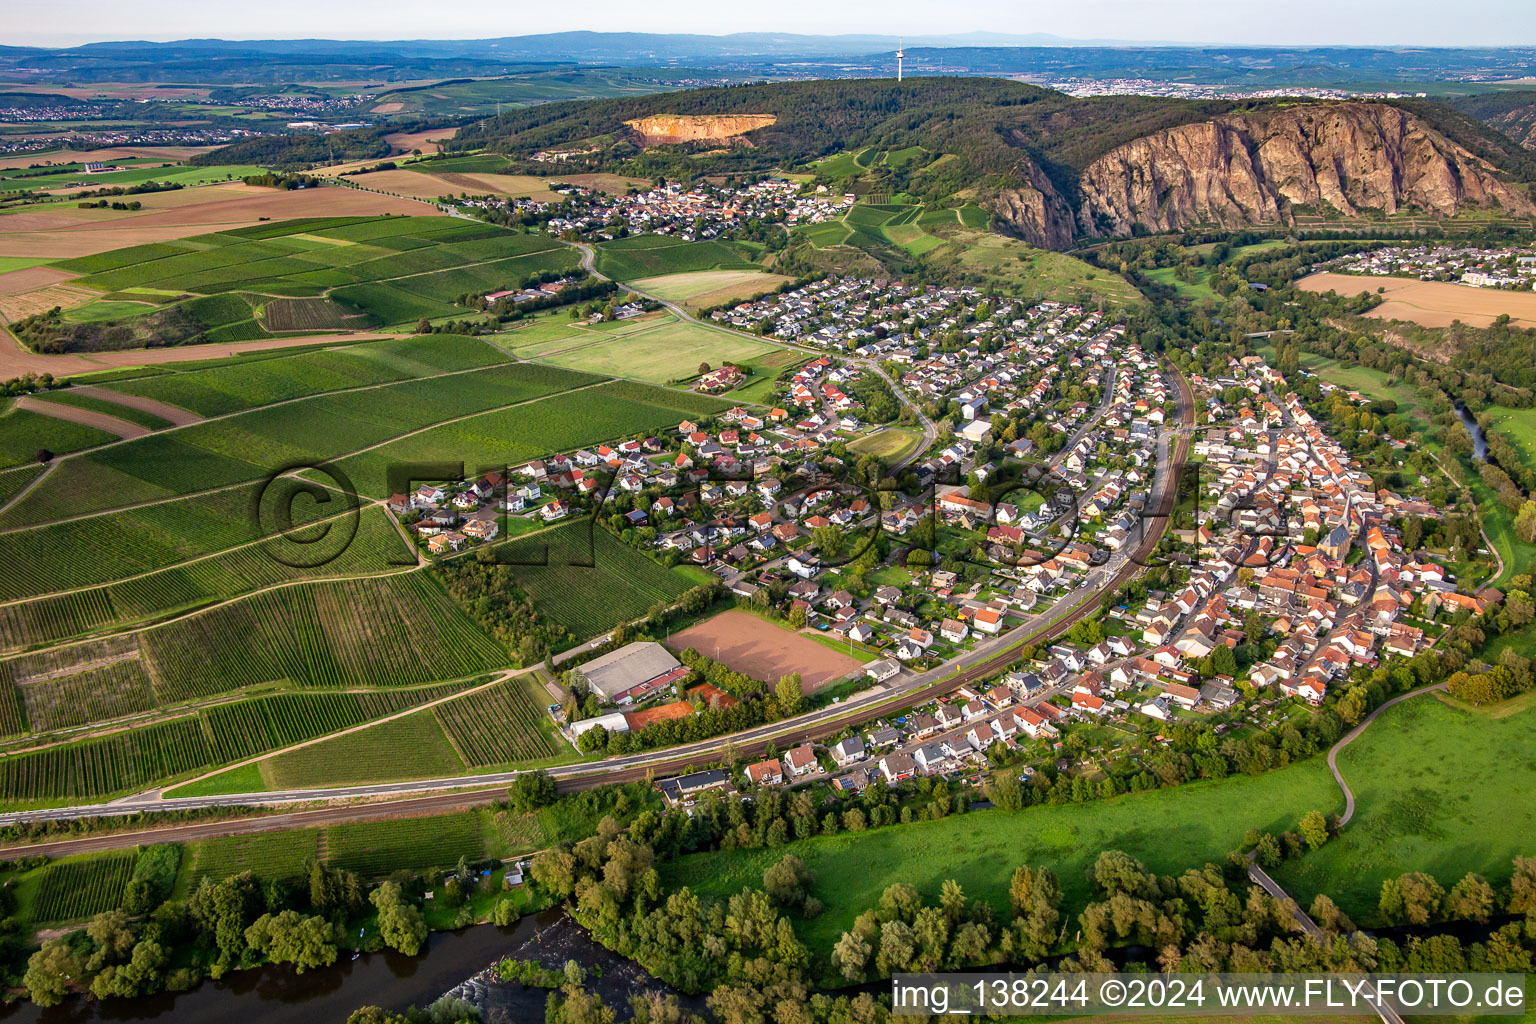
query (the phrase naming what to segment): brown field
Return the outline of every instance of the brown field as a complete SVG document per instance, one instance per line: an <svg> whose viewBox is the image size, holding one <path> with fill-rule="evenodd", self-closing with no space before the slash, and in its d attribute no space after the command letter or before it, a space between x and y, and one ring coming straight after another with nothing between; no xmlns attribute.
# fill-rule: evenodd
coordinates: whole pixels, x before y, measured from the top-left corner
<svg viewBox="0 0 1536 1024"><path fill-rule="evenodd" d="M52 286L74 278L77 274L45 267L32 267L0 274L0 296L9 296Z"/></svg>
<svg viewBox="0 0 1536 1024"><path fill-rule="evenodd" d="M665 300L679 302L695 310L737 301L771 290L794 279L789 277L756 270L725 270L676 273L638 280L631 283L641 291Z"/></svg>
<svg viewBox="0 0 1536 1024"><path fill-rule="evenodd" d="M214 147L169 146L165 147L137 146L122 146L79 151L53 151L23 154L0 158L0 169L28 168L34 165L65 164L81 162L110 162L114 160L133 158L163 159L169 162L179 162ZM63 90L48 89L50 92Z"/></svg>
<svg viewBox="0 0 1536 1024"><path fill-rule="evenodd" d="M439 143L453 138L459 129L455 127L433 129L411 133L401 132L386 134L385 139L397 152L408 153L418 149L424 154L432 155L440 151Z"/></svg>
<svg viewBox="0 0 1536 1024"><path fill-rule="evenodd" d="M233 183L199 187L143 196L145 209L136 212L81 210L66 203L37 207L0 217L0 253L15 256L66 258L87 255L140 244L165 241L273 220L330 216L364 216L393 213L421 216L439 215L435 209L412 200L343 188L328 188L282 191Z"/></svg>
<svg viewBox="0 0 1536 1024"><path fill-rule="evenodd" d="M92 410L62 404L28 396L24 396L15 400L15 407L102 430L126 439L143 436L150 433L149 429L133 422Z"/></svg>
<svg viewBox="0 0 1536 1024"><path fill-rule="evenodd" d="M701 653L753 678L772 684L785 675L795 672L801 673L803 691L809 693L828 683L862 670L862 662L822 645L814 640L743 611L726 611L671 636L666 645L678 651L691 647Z"/></svg>
<svg viewBox="0 0 1536 1024"><path fill-rule="evenodd" d="M1536 327L1536 293L1485 289L1444 282L1427 282L1401 278L1321 273L1300 279L1296 286L1312 292L1335 291L1342 295L1355 295L1361 292L1381 293L1385 301L1366 315L1381 319L1407 321L1429 327L1446 327L1458 320L1471 326L1488 327L1500 314L1508 314L1517 326Z"/></svg>
<svg viewBox="0 0 1536 1024"><path fill-rule="evenodd" d="M14 294L0 295L0 322L9 322L48 311L55 307L67 310L83 305L100 297L99 293L83 288L66 284L59 284Z"/></svg>
<svg viewBox="0 0 1536 1024"><path fill-rule="evenodd" d="M141 396L121 393L90 385L79 385L71 389L76 393L96 398L143 411L167 420L174 425L179 426L201 421L202 416L179 407Z"/></svg>
<svg viewBox="0 0 1536 1024"><path fill-rule="evenodd" d="M377 105L371 109L371 113L386 114L399 112L405 105L400 102L387 102Z"/></svg>
<svg viewBox="0 0 1536 1024"><path fill-rule="evenodd" d="M62 355L44 355L24 349L9 332L0 329L0 379L32 372L48 372L60 377L115 369L221 358L247 352L325 344L353 343L399 336L380 333L358 332L343 335L327 334L305 337L284 337L245 342Z"/></svg>
<svg viewBox="0 0 1536 1024"><path fill-rule="evenodd" d="M530 198L542 201L552 201L559 198L547 188L547 180L539 177L520 175L445 173L433 174L398 169L354 176L353 180L363 187L427 200L446 195L471 194L493 194Z"/></svg>

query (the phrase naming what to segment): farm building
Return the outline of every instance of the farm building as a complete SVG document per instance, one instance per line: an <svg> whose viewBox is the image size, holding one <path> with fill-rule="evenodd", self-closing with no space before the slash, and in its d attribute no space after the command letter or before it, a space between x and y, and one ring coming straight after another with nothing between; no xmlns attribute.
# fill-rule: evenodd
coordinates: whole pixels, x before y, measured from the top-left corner
<svg viewBox="0 0 1536 1024"><path fill-rule="evenodd" d="M660 691L687 676L688 672L659 642L636 642L586 663L579 670L591 688L604 702L620 705L635 702Z"/></svg>

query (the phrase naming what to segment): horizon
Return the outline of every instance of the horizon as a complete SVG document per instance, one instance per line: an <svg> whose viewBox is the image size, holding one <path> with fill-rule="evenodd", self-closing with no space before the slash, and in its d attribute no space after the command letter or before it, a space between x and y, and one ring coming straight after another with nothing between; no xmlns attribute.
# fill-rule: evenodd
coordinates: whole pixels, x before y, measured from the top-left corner
<svg viewBox="0 0 1536 1024"><path fill-rule="evenodd" d="M1005 0L965 0L941 20L914 3L855 3L832 12L810 0L786 0L773 24L762 24L750 11L655 8L640 18L632 6L612 0L597 0L562 24L559 13L539 32L523 32L523 18L485 0L462 0L429 19L433 29L423 31L421 9L403 0L316 5L277 0L258 9L214 10L171 2L123 7L100 0L70 0L62 5L36 0L19 0L0 45L43 48L70 48L97 43L160 43L205 40L236 42L313 40L325 42L435 42L530 37L576 32L724 37L746 34L810 37L869 36L910 39L975 36L1055 36L1060 42L972 43L987 46L1239 47L1260 49L1328 47L1502 50L1536 45L1536 6L1517 0L1489 0L1478 18L1445 23L1442 6L1430 0L1405 0L1393 10L1391 37L1384 34L1375 10L1356 10L1323 0L1303 0L1282 25L1260 10L1235 10L1211 0L1171 0L1152 10L1128 0L1084 0L1067 8L1023 13ZM93 32L60 31L60 23L93 26ZM273 31L275 25L303 25L301 31ZM962 22L972 27L957 31L951 27ZM1434 40L1412 37L1433 32Z"/></svg>

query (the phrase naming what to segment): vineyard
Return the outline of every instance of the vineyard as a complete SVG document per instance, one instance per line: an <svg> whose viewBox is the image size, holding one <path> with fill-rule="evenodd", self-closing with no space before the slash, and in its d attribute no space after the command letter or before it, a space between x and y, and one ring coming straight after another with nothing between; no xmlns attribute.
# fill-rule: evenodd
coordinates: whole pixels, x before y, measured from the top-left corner
<svg viewBox="0 0 1536 1024"><path fill-rule="evenodd" d="M145 631L141 640L164 702L200 697L282 679L307 687L403 686L471 676L508 663L508 653L470 621L425 572L413 572L371 579L313 583L271 590Z"/></svg>
<svg viewBox="0 0 1536 1024"><path fill-rule="evenodd" d="M359 330L368 328L374 320L366 314L350 311L339 303L329 298L272 299L264 304L262 319L267 330L275 332L299 331L316 333L333 330Z"/></svg>
<svg viewBox="0 0 1536 1024"><path fill-rule="evenodd" d="M280 694L241 702L215 705L206 711L215 762L222 763L239 760L353 726L447 696L458 688L451 685L412 689L365 693L310 693Z"/></svg>
<svg viewBox="0 0 1536 1024"><path fill-rule="evenodd" d="M151 710L157 705L151 682L140 661L131 655L121 659L94 666L79 672L18 683L29 730L40 733Z"/></svg>
<svg viewBox="0 0 1536 1024"><path fill-rule="evenodd" d="M199 717L188 716L151 726L114 733L100 739L46 748L32 753L0 758L0 800L7 804L93 798L145 787L152 783L208 764L211 753Z"/></svg>
<svg viewBox="0 0 1536 1024"><path fill-rule="evenodd" d="M185 892L193 892L204 878L218 881L243 871L251 871L260 878L297 879L303 878L306 862L317 855L319 832L314 829L299 830L214 838L200 841L192 845L188 864L178 881L178 888Z"/></svg>
<svg viewBox="0 0 1536 1024"><path fill-rule="evenodd" d="M420 712L280 754L261 762L263 779L271 789L295 789L356 784L403 779L451 777L463 773L464 766L432 713Z"/></svg>
<svg viewBox="0 0 1536 1024"><path fill-rule="evenodd" d="M674 426L684 417L716 414L728 408L722 401L630 382L611 382L576 393L555 396L445 424L341 461L340 466L354 479L360 491L373 497L388 497L387 468L391 463L417 461L461 461L470 466L515 466L548 454L638 434L655 433ZM546 366L548 372L575 373Z"/></svg>
<svg viewBox="0 0 1536 1024"><path fill-rule="evenodd" d="M253 544L111 584L0 606L0 649L59 642L108 627L154 619L291 580L382 573L415 558L382 508L366 507L358 515L355 535L337 558L312 567L291 567L271 556L285 548L281 539ZM340 522L333 527L341 537L347 526Z"/></svg>
<svg viewBox="0 0 1536 1024"><path fill-rule="evenodd" d="M368 877L387 873L402 868L421 868L435 866L453 866L461 856L475 861L487 855L481 814L471 811L434 817L347 824L324 828L321 844L327 864Z"/></svg>
<svg viewBox="0 0 1536 1024"><path fill-rule="evenodd" d="M547 565L512 565L518 586L530 596L543 616L581 638L597 635L619 623L643 617L655 603L674 600L691 586L681 575L652 560L649 556L625 545L606 530L582 521L503 545L502 561L531 563L543 560L547 549Z"/></svg>
<svg viewBox="0 0 1536 1024"><path fill-rule="evenodd" d="M336 394L317 395L148 435L59 463L43 482L0 516L0 526L31 526L61 517L103 512L140 502L159 501L185 493L261 480L280 467L335 459L443 421L548 396L602 379L591 374L528 364L488 366L451 376L414 379ZM370 493L386 486L382 470L375 481L356 481L360 489ZM248 515L240 514L224 527L249 530ZM54 583L101 582L101 578L77 580L67 577ZM463 450L452 457L468 460L475 452ZM6 536L12 544L26 532ZM49 550L33 546L28 553Z"/></svg>
<svg viewBox="0 0 1536 1024"><path fill-rule="evenodd" d="M527 682L512 678L480 692L442 704L433 710L437 719L467 765L473 768L553 757L561 751L546 725L547 717L529 694Z"/></svg>
<svg viewBox="0 0 1536 1024"><path fill-rule="evenodd" d="M277 402L302 398L339 390L382 384L487 366L508 361L504 355L477 339L453 335L437 335L428 337L392 339L301 351L290 355L255 354L201 368L113 382L110 389L163 402L207 416L223 415Z"/></svg>
<svg viewBox="0 0 1536 1024"><path fill-rule="evenodd" d="M121 904L126 886L132 876L136 855L128 851L92 856L88 859L62 861L45 867L40 880L34 919L39 922L54 922L78 920L106 911L117 909Z"/></svg>

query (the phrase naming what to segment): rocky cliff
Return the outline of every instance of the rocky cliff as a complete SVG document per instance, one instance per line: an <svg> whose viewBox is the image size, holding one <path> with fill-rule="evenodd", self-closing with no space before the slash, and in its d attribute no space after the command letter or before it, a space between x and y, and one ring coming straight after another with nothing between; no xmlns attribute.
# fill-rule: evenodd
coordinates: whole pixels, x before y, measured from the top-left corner
<svg viewBox="0 0 1536 1024"><path fill-rule="evenodd" d="M1495 207L1520 215L1536 214L1527 189L1499 180L1491 165L1446 138L1414 115L1388 104L1364 103L1308 104L1264 114L1233 113L1164 130L1121 145L1088 164L1079 175L1078 229L1086 235L1127 235L1137 226L1153 232L1183 230L1202 223L1231 227L1287 221L1294 206L1353 216L1372 211L1390 214L1407 208L1448 215L1470 206Z"/></svg>
<svg viewBox="0 0 1536 1024"><path fill-rule="evenodd" d="M1002 189L984 205L1000 220L1007 230L1040 248L1059 249L1069 248L1077 232L1071 205L1060 193L1041 169L1030 160L1025 169L1028 185Z"/></svg>
<svg viewBox="0 0 1536 1024"><path fill-rule="evenodd" d="M643 145L671 144L698 141L720 141L737 139L747 132L775 124L777 119L773 114L733 115L679 115L659 115L629 120L623 122L639 135Z"/></svg>

